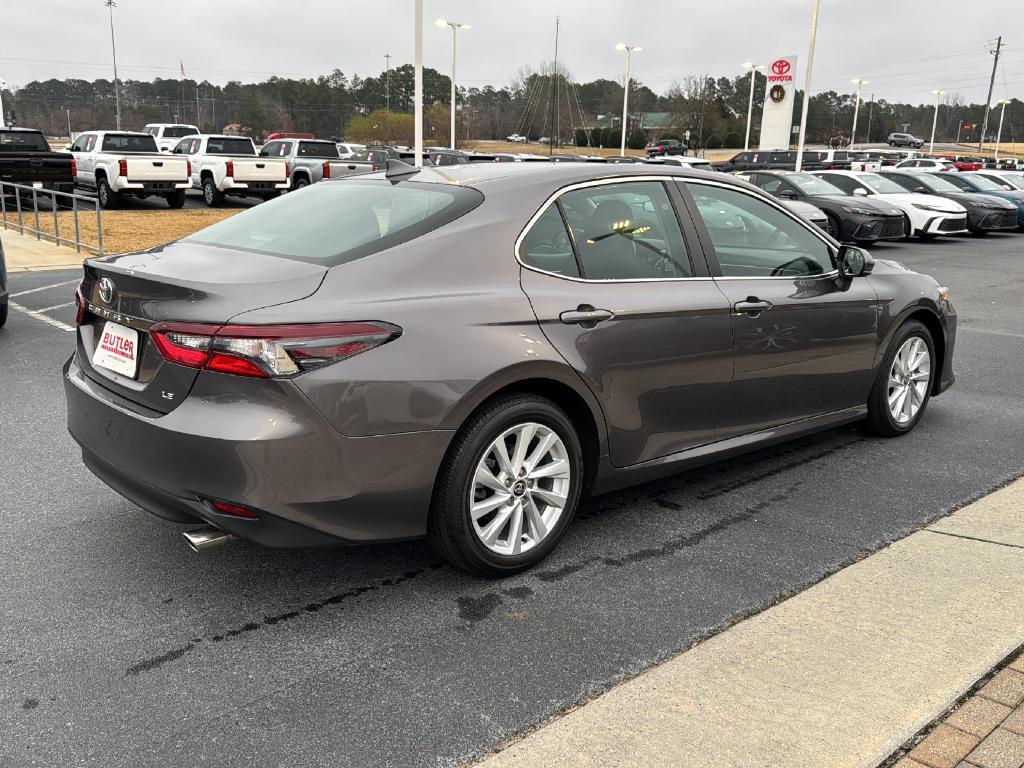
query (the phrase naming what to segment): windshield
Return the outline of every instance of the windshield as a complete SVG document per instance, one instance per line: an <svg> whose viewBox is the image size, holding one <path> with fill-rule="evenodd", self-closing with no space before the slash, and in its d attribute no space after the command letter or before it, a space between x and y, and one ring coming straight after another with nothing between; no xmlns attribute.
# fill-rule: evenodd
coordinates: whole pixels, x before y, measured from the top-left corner
<svg viewBox="0 0 1024 768"><path fill-rule="evenodd" d="M858 174L858 179L872 188L879 194L904 194L908 191L889 179L877 174Z"/></svg>
<svg viewBox="0 0 1024 768"><path fill-rule="evenodd" d="M339 158L338 148L333 142L321 141L300 141L298 148L297 155L301 157L332 158Z"/></svg>
<svg viewBox="0 0 1024 768"><path fill-rule="evenodd" d="M932 191L937 192L961 192L960 188L945 179L932 174L918 174L913 178L920 179L921 184Z"/></svg>
<svg viewBox="0 0 1024 768"><path fill-rule="evenodd" d="M140 135L134 134L108 134L104 136L101 151L105 152L128 153L155 153L159 151L153 136L149 134Z"/></svg>
<svg viewBox="0 0 1024 768"><path fill-rule="evenodd" d="M200 134L200 132L195 126L181 125L177 125L173 126L168 126L164 128L164 138L181 138L187 136Z"/></svg>
<svg viewBox="0 0 1024 768"><path fill-rule="evenodd" d="M256 152L251 140L247 138L211 137L208 141L207 150L207 154L255 156Z"/></svg>
<svg viewBox="0 0 1024 768"><path fill-rule="evenodd" d="M821 178L808 174L788 174L784 178L807 195L831 195L846 196L845 192L829 182Z"/></svg>
<svg viewBox="0 0 1024 768"><path fill-rule="evenodd" d="M49 151L50 148L41 132L21 131L0 131L0 151Z"/></svg>
<svg viewBox="0 0 1024 768"><path fill-rule="evenodd" d="M331 266L348 262L416 238L449 222L475 208L484 198L478 191L466 187L406 181L396 185L386 180L347 180L341 183L317 184L302 195L289 195L250 209L189 236L185 241L261 253Z"/></svg>
<svg viewBox="0 0 1024 768"><path fill-rule="evenodd" d="M1024 174L1004 174L999 177L1011 186L1018 190L1024 190Z"/></svg>
<svg viewBox="0 0 1024 768"><path fill-rule="evenodd" d="M1002 187L995 182L983 176L976 174L965 174L964 178L977 188L986 191L1004 191Z"/></svg>

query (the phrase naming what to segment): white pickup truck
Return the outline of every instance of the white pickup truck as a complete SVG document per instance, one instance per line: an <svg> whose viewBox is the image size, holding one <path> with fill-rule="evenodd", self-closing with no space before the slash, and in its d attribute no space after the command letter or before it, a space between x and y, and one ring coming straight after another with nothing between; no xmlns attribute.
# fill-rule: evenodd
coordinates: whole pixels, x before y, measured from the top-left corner
<svg viewBox="0 0 1024 768"><path fill-rule="evenodd" d="M124 197L133 196L142 199L151 196L163 196L171 208L181 208L185 201L185 191L191 187L189 161L185 158L176 158L159 152L154 137L147 133L119 131L89 131L78 136L68 149L74 158L76 166L75 185L95 191L102 207L106 209L116 208Z"/></svg>
<svg viewBox="0 0 1024 768"><path fill-rule="evenodd" d="M160 151L165 152L171 152L182 137L200 134L200 130L195 125L183 124L172 124L154 123L145 125L144 131L154 136Z"/></svg>
<svg viewBox="0 0 1024 768"><path fill-rule="evenodd" d="M254 142L248 137L203 134L184 138L174 147L173 154L185 156L191 162L191 179L193 188L201 189L207 206L213 207L220 205L226 196L251 196L268 200L276 197L289 188L289 169L286 161L274 158L258 157Z"/></svg>

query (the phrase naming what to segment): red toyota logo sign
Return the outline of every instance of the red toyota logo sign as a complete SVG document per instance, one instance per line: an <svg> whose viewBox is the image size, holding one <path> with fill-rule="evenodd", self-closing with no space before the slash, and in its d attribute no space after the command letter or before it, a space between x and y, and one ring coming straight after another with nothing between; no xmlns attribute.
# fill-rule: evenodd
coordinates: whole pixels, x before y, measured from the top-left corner
<svg viewBox="0 0 1024 768"><path fill-rule="evenodd" d="M790 62L784 59L774 61L771 66L772 72L776 75L787 75L791 67Z"/></svg>

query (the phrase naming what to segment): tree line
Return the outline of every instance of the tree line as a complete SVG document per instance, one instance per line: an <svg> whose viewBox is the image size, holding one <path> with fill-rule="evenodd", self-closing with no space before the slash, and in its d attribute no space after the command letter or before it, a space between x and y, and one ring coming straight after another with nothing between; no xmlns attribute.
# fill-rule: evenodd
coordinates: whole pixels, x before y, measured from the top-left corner
<svg viewBox="0 0 1024 768"><path fill-rule="evenodd" d="M273 131L304 132L356 141L390 141L410 143L414 69L408 63L375 76L345 75L340 69L316 78L296 79L273 77L261 83L230 82L221 85L189 78L120 81L122 127L137 130L149 122L182 122L197 125L205 132L220 132L228 125L239 125L258 139ZM457 140L499 139L516 132L534 138L553 136L563 143L618 146L621 127L622 84L609 79L578 82L565 67L545 64L538 69L522 68L507 86L459 87L457 102ZM629 144L642 146L647 139L638 122L645 113L667 113L668 135L680 137L689 131L694 148L742 147L751 73L736 77L686 76L659 94L640 82L631 82ZM71 79L36 81L2 94L5 110L15 110L17 124L39 128L53 136L90 129L113 128L116 120L113 81ZM880 99L860 104L857 142L882 141L891 132L909 132L928 139L932 130L933 104L896 103ZM826 91L811 95L809 110L807 141L818 144L849 135L854 111L854 94ZM424 67L425 139L432 143L447 143L450 78L436 70ZM936 136L939 141L977 140L978 127L966 132L962 125L981 126L984 104L967 104L953 92L940 105ZM1024 104L1016 98L1007 105L1003 141L1019 140ZM752 144L756 145L766 77L756 75ZM794 121L798 121L803 92L797 91ZM994 134L998 115L990 117L990 133Z"/></svg>

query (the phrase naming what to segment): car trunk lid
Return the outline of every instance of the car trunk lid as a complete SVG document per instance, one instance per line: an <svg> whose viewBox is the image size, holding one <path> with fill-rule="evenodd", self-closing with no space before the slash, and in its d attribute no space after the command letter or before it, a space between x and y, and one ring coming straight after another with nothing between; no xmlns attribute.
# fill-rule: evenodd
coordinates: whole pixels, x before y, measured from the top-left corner
<svg viewBox="0 0 1024 768"><path fill-rule="evenodd" d="M165 361L149 337L151 326L160 322L223 324L242 312L303 299L318 290L326 270L322 265L182 241L144 252L87 261L80 290L85 310L78 334L78 350L81 367L90 378L119 395L150 410L168 414L189 392L199 370Z"/></svg>
<svg viewBox="0 0 1024 768"><path fill-rule="evenodd" d="M126 156L127 170L127 177L130 182L142 182L161 181L184 182L188 180L187 165L187 158L153 154L141 156Z"/></svg>
<svg viewBox="0 0 1024 768"><path fill-rule="evenodd" d="M239 182L284 182L287 177L285 160L271 158L237 157L232 159L234 171L233 178Z"/></svg>

